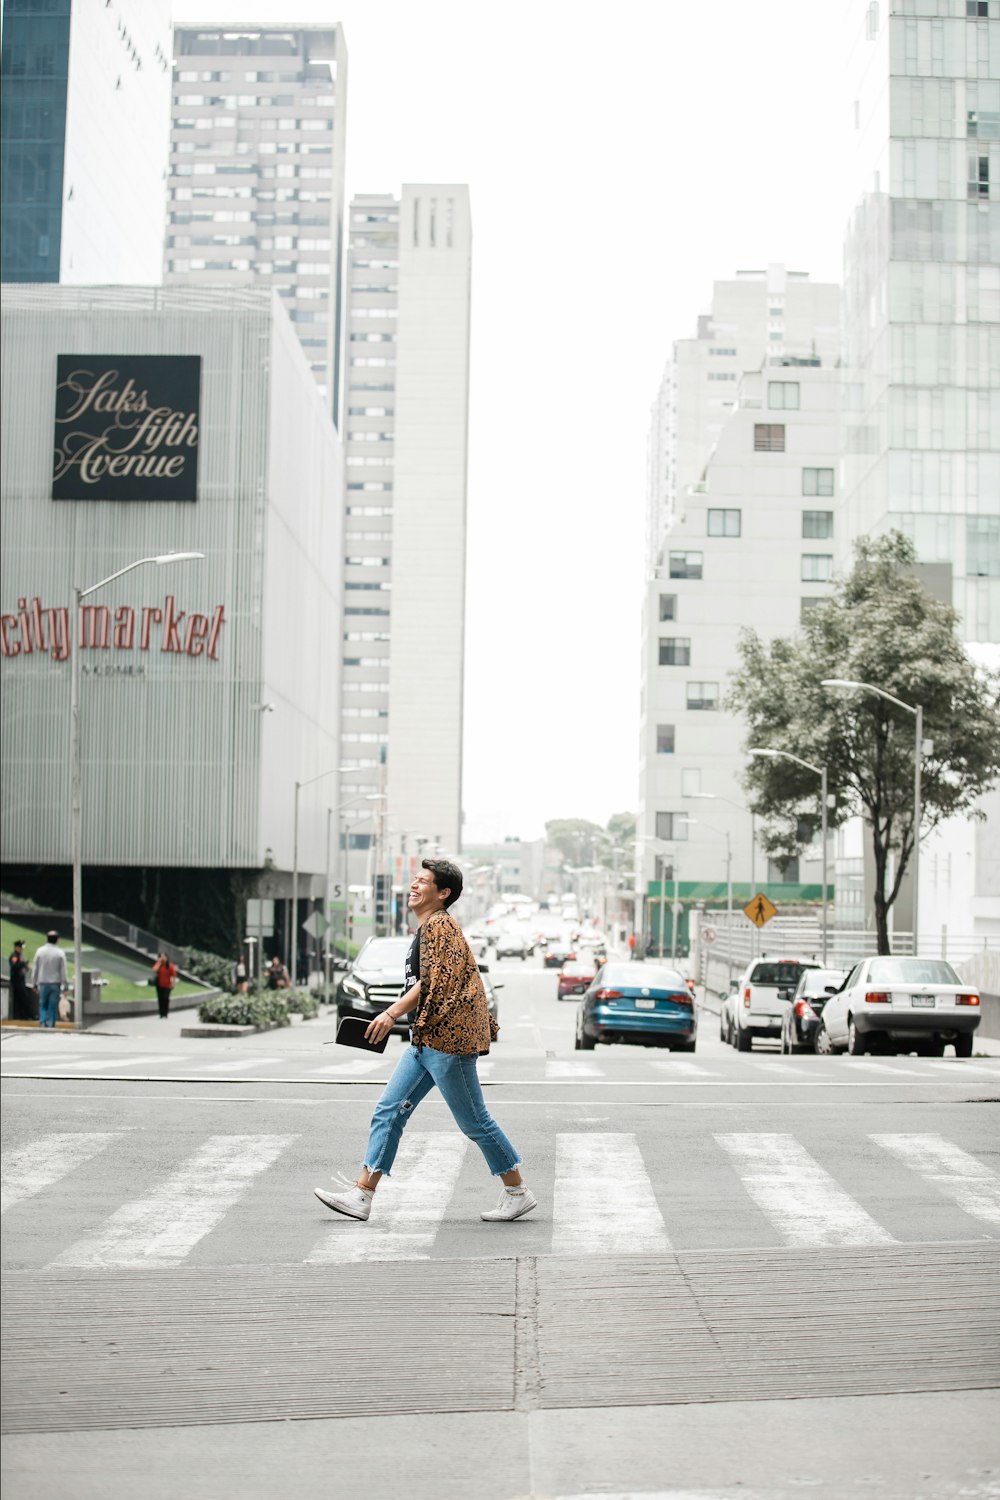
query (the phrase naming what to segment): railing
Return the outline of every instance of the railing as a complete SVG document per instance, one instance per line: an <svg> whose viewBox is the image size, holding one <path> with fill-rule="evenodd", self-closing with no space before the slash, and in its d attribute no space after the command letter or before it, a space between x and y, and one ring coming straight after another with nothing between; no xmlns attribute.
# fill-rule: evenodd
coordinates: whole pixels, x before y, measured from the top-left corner
<svg viewBox="0 0 1000 1500"><path fill-rule="evenodd" d="M161 951L165 952L169 960L182 969L187 965L187 951L166 941L145 929L129 923L111 913L84 913L83 918L86 923L110 937L118 940L154 958Z"/></svg>
<svg viewBox="0 0 1000 1500"><path fill-rule="evenodd" d="M731 975L736 974L757 956L786 954L813 957L820 962L823 951L821 921L812 915L773 918L760 932L740 913L734 913L730 924L728 912L700 911L692 922L691 959L694 973L712 988L716 988ZM923 957L945 959L953 964L961 978L991 993L1000 993L1000 935L981 935L952 932L944 925L935 933L921 932L916 949L912 932L896 931L891 934L892 954L904 956L918 952ZM878 951L877 934L873 931L829 927L827 935L826 960L829 967L845 969ZM707 927L712 935L712 941L705 942L704 931Z"/></svg>

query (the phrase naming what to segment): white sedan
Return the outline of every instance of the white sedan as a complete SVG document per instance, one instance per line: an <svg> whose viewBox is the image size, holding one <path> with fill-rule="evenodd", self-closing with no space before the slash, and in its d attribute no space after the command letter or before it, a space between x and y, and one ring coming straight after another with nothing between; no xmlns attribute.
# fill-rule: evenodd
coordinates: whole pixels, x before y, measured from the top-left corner
<svg viewBox="0 0 1000 1500"><path fill-rule="evenodd" d="M962 982L949 963L938 959L881 956L867 959L854 966L840 990L831 995L824 1008L815 1051L822 1053L912 1052L940 1058L947 1043L953 1044L957 1058L972 1056L973 1038L981 1018L980 997L975 988Z"/></svg>

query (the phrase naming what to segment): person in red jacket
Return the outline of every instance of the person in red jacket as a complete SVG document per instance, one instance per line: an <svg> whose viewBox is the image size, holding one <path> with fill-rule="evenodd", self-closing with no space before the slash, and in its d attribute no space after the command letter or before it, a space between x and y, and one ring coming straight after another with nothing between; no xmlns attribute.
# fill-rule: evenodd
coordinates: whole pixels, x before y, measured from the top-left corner
<svg viewBox="0 0 1000 1500"><path fill-rule="evenodd" d="M166 1019L169 1014L171 991L176 981L177 969L164 952L160 952L152 968L157 992L160 1019Z"/></svg>

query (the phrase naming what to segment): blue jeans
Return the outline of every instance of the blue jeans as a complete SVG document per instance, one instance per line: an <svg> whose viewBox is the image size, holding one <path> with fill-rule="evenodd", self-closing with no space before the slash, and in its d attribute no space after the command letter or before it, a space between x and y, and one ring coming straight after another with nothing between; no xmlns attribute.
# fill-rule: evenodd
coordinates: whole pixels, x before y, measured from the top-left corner
<svg viewBox="0 0 1000 1500"><path fill-rule="evenodd" d="M61 987L59 983L41 983L39 987L39 1027L55 1027L56 1023L58 1003Z"/></svg>
<svg viewBox="0 0 1000 1500"><path fill-rule="evenodd" d="M478 1077L476 1054L450 1054L426 1046L420 1050L412 1044L403 1054L375 1107L364 1164L368 1172L390 1173L406 1122L423 1099L436 1084L461 1131L479 1146L493 1175L501 1175L520 1166L520 1157L486 1107Z"/></svg>

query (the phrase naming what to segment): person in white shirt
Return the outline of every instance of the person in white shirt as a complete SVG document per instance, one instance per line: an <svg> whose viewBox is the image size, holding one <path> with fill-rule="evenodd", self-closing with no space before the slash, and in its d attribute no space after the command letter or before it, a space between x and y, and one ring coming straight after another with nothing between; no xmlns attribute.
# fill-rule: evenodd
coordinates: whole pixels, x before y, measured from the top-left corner
<svg viewBox="0 0 1000 1500"><path fill-rule="evenodd" d="M32 968L31 983L37 989L39 997L39 1027L55 1028L57 1011L60 994L68 988L68 975L65 955L58 945L58 933L50 930L45 944L41 945L36 952Z"/></svg>

